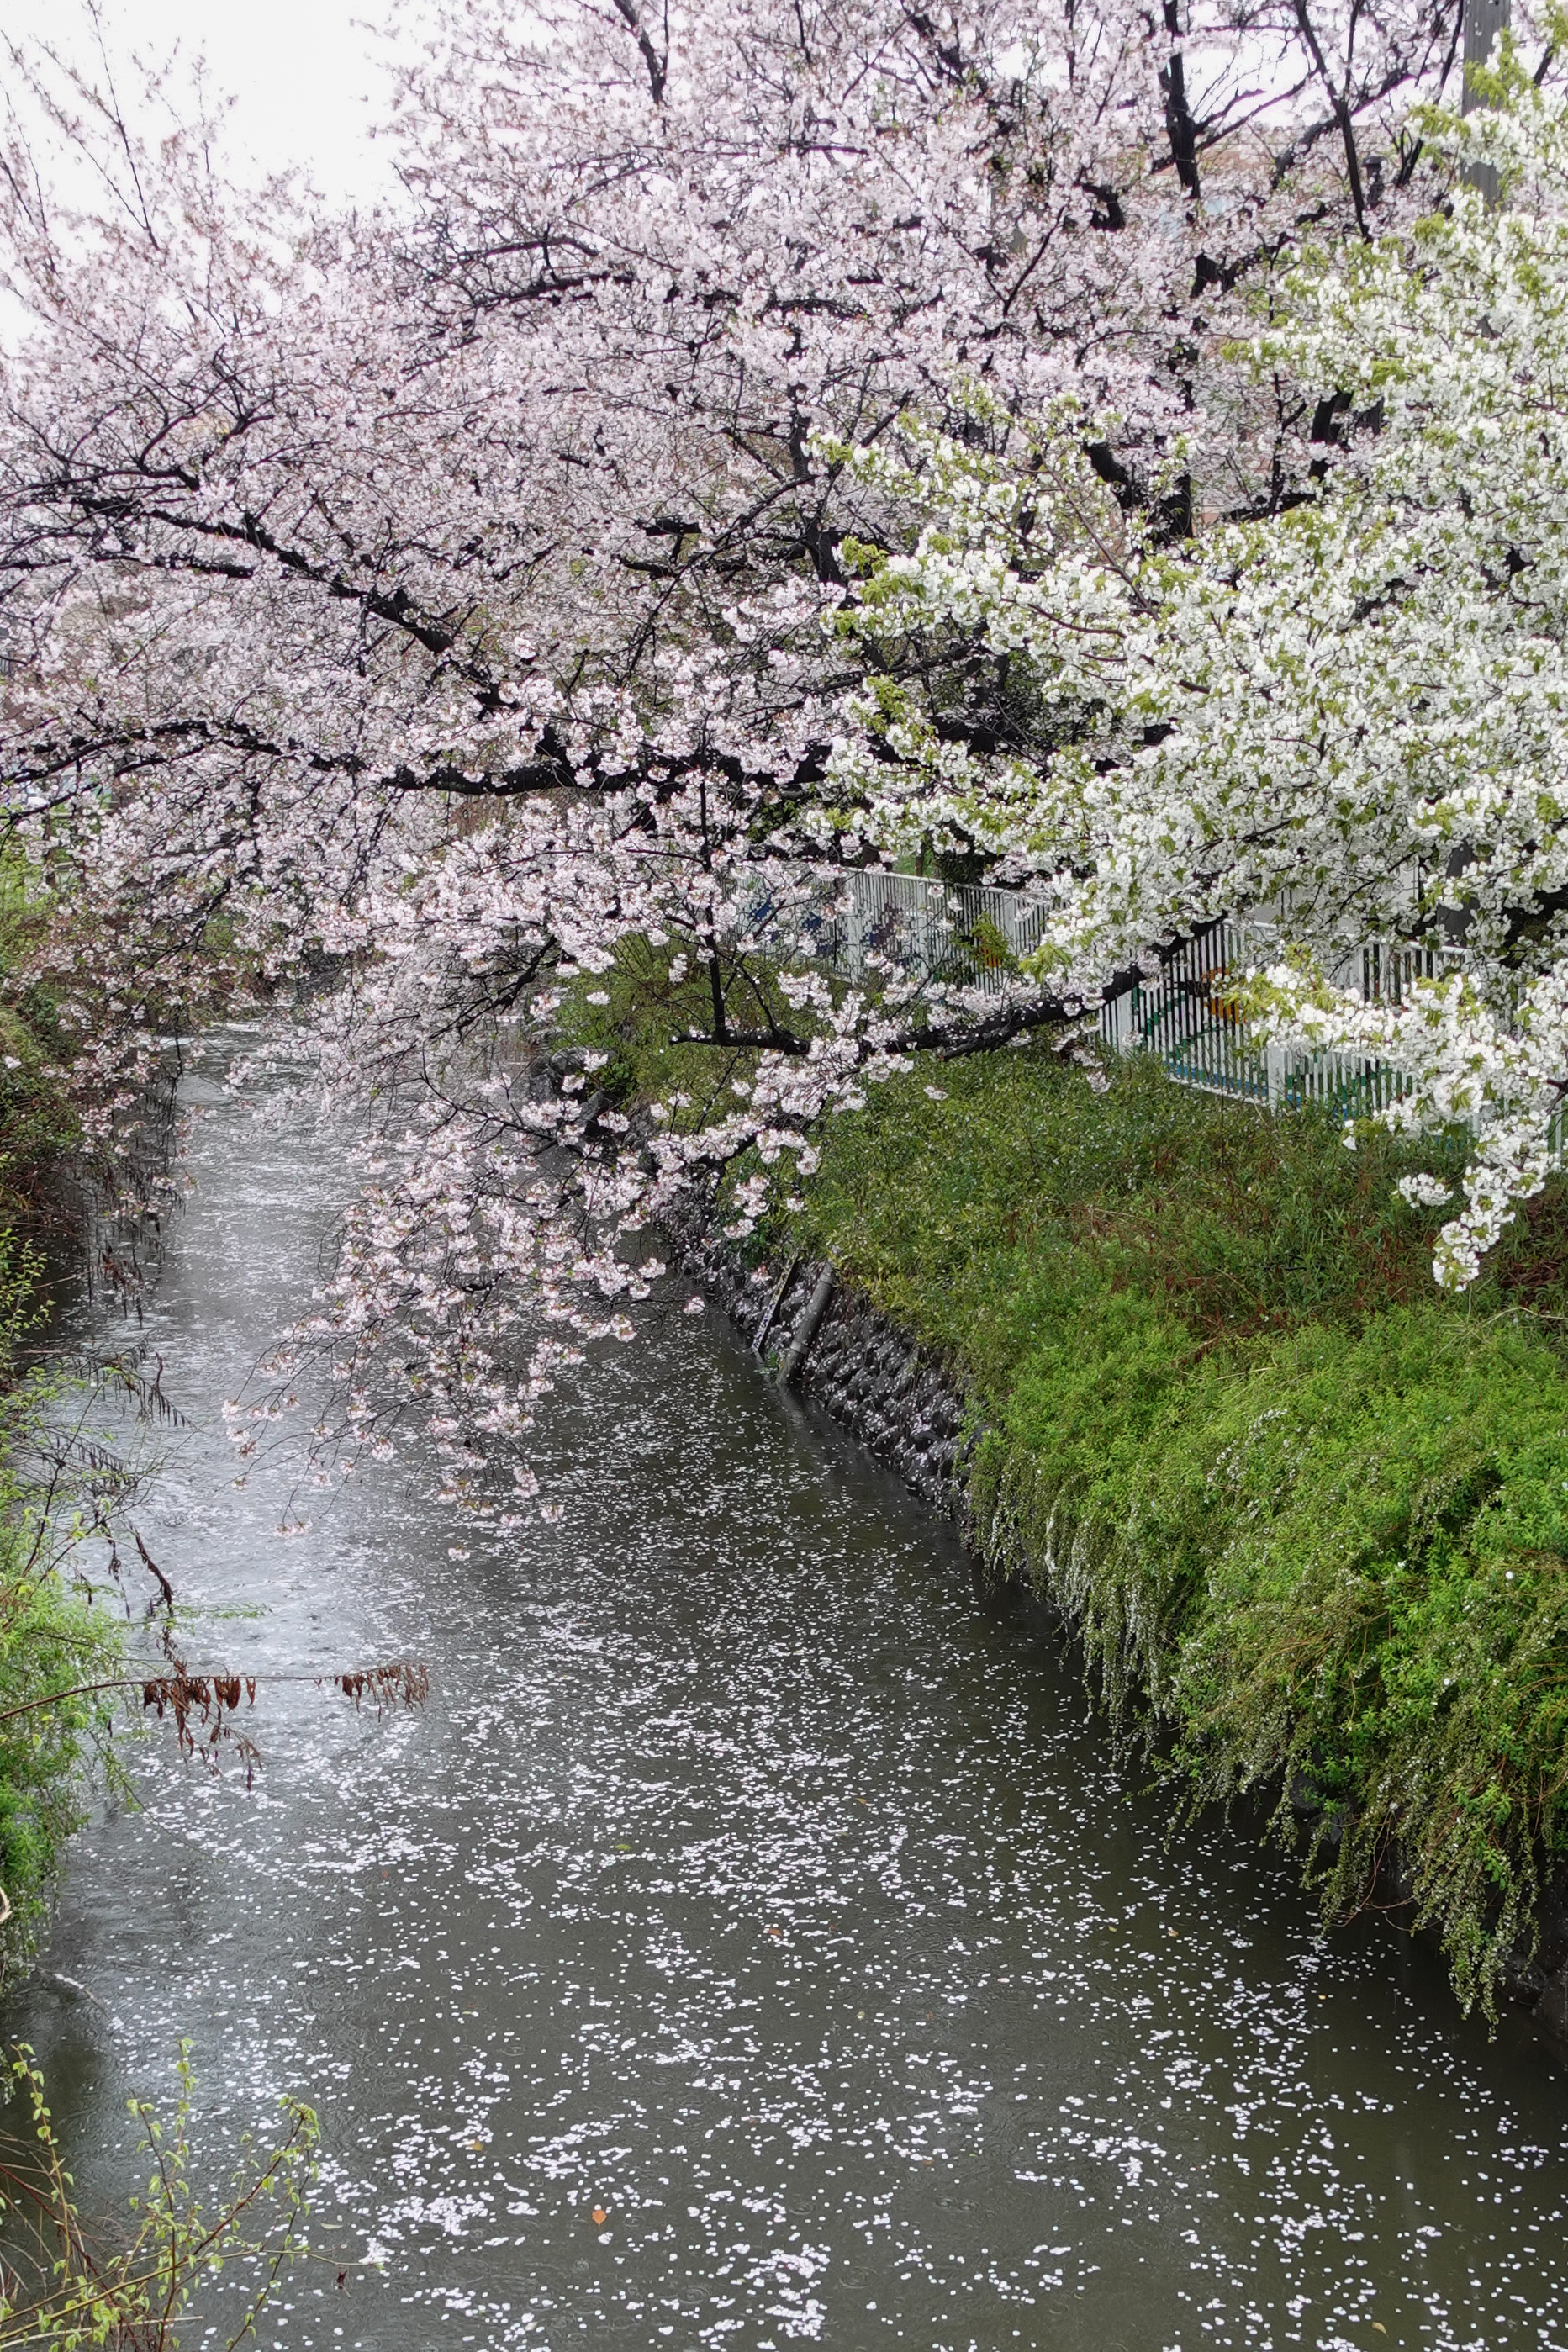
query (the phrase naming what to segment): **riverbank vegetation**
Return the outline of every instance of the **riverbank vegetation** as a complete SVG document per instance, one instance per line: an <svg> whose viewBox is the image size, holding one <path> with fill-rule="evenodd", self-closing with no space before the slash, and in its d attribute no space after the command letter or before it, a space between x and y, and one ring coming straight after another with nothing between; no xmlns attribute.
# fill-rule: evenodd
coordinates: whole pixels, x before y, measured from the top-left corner
<svg viewBox="0 0 1568 2352"><path fill-rule="evenodd" d="M59 1074L75 1043L59 1019L58 993L39 973L39 955L57 918L35 873L14 855L0 862L0 1985L32 1948L54 1889L68 1839L80 1819L91 1765L108 1753L109 1718L100 1700L76 1693L117 1673L123 1655L114 1613L72 1572L77 1542L93 1505L81 1485L88 1458L72 1436L73 1383L37 1369L36 1344L47 1319L53 1271L83 1239L85 1169L82 1124ZM94 1482L102 1490L111 1469L99 1459Z"/></svg>
<svg viewBox="0 0 1568 2352"><path fill-rule="evenodd" d="M112 1715L92 1687L115 1678L124 1663L120 1631L109 1607L69 1573L69 1536L54 1535L40 1517L38 1496L5 1455L0 1457L0 1506L9 1514L0 1534L0 1881L6 1903L0 1927L0 1988L33 1950L56 1886L68 1840L83 1817L91 1768L110 1759Z"/></svg>
<svg viewBox="0 0 1568 2352"><path fill-rule="evenodd" d="M1397 1143L1375 1127L1347 1150L1338 1124L1312 1109L1285 1118L1173 1086L1152 1058L1112 1066L1104 1093L1045 1053L1026 1052L946 1067L938 1100L919 1076L895 1079L833 1130L789 1245L804 1238L959 1376L986 1433L969 1470L971 1505L994 1562L1045 1589L1071 1616L1118 1724L1144 1733L1187 1805L1266 1792L1281 1832L1301 1840L1331 1916L1367 1902L1396 1853L1409 1876L1415 1921L1438 1930L1462 2000L1490 2002L1505 1955L1531 1928L1539 1890L1568 1843L1568 1180L1554 1177L1500 1244L1463 1304L1433 1296L1428 1269L1437 1211L1407 1204L1394 1188L1407 1164Z"/></svg>

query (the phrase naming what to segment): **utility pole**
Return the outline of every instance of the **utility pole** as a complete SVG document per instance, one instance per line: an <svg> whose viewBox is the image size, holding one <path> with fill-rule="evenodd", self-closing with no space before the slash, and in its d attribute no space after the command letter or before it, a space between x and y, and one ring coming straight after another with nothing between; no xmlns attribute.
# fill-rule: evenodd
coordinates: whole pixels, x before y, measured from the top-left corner
<svg viewBox="0 0 1568 2352"><path fill-rule="evenodd" d="M1461 115L1468 116L1481 108L1485 102L1470 87L1469 68L1487 64L1497 35L1511 24L1511 0L1462 0L1464 84L1461 95ZM1470 909L1438 909L1437 920L1440 932L1448 947L1461 947L1470 925ZM1489 164L1467 165L1463 177L1480 193L1489 209L1497 206L1500 192L1496 168ZM1464 840L1451 847L1445 865L1446 877L1456 879L1474 859L1473 846Z"/></svg>
<svg viewBox="0 0 1568 2352"><path fill-rule="evenodd" d="M1461 114L1467 116L1479 109L1485 101L1471 89L1470 68L1488 64L1497 35L1511 24L1511 0L1463 0L1463 45L1464 85L1461 96ZM1489 206L1498 203L1499 188L1495 167L1482 164L1469 166L1465 175L1470 184L1479 189Z"/></svg>

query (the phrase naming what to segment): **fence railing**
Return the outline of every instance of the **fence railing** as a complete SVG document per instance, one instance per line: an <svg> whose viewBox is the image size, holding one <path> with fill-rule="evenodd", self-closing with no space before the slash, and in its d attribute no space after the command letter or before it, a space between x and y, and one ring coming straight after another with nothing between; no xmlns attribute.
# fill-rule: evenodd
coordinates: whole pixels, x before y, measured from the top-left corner
<svg viewBox="0 0 1568 2352"><path fill-rule="evenodd" d="M1240 926L1223 920L1180 944L1154 976L1135 982L1104 1003L1101 1016L1102 1034L1118 1051L1153 1051L1178 1082L1267 1104L1273 1097L1269 1051L1255 1042L1225 982L1246 960Z"/></svg>
<svg viewBox="0 0 1568 2352"><path fill-rule="evenodd" d="M1298 1054L1259 1042L1237 1004L1230 978L1270 953L1270 926L1225 918L1179 943L1152 977L1141 978L1104 1003L1101 1033L1117 1050L1153 1052L1179 1084L1282 1109L1320 1102L1346 1120L1385 1108L1413 1087L1409 1076L1375 1058L1336 1053ZM894 872L863 871L815 880L803 876L788 904L759 897L748 927L785 952L824 963L852 978L862 978L882 958L912 978L999 993L1017 963L1040 944L1045 911L1018 892L988 885L956 885ZM1434 977L1458 960L1458 952L1374 942L1342 960L1330 977L1374 1002L1399 1003L1417 979Z"/></svg>
<svg viewBox="0 0 1568 2352"><path fill-rule="evenodd" d="M1179 943L1153 978L1140 980L1103 1006L1101 1033L1119 1050L1153 1050L1176 1081L1198 1089L1247 1098L1275 1108L1298 1108L1308 1101L1322 1103L1344 1120L1384 1109L1414 1088L1409 1076L1375 1058L1334 1052L1307 1054L1263 1045L1254 1037L1235 1000L1229 977L1267 959L1271 945L1266 927L1226 919ZM1416 980L1435 977L1458 961L1458 952L1373 942L1342 960L1330 977L1372 1002L1400 1003Z"/></svg>

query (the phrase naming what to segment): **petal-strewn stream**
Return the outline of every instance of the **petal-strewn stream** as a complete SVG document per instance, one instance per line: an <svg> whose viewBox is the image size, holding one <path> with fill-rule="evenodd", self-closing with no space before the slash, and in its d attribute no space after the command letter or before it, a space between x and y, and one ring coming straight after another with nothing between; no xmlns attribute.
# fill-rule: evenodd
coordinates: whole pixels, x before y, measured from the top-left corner
<svg viewBox="0 0 1568 2352"><path fill-rule="evenodd" d="M309 1690L263 1691L257 1786L183 1764L155 1733L139 1760L142 1809L101 1814L79 1840L47 1966L98 2000L39 1982L6 2020L37 2044L87 2202L121 2200L133 2181L127 2092L166 2085L178 2037L193 2038L205 2127L219 2141L267 2125L271 2096L298 2088L320 2103L327 2159L310 2263L297 2270L265 2344L415 2352L433 2346L910 2347L950 2352L1238 2345L1550 2346L1565 2341L1565 2079L1522 2028L1464 2025L1430 1955L1372 1927L1324 1944L1289 1869L1234 1826L1167 1839L1163 1804L1116 1773L1070 1657L977 1595L954 1538L830 1429L779 1398L716 1318L661 1306L656 1345L613 1354L546 1403L540 1474L566 1515L451 1558L452 1527L402 1464L352 1479L301 1535L278 1536L289 1489L278 1468L237 1489L220 1408L308 1282L340 1180L329 1145L215 1100L194 1137L195 1195L176 1231L148 1329L192 1431L172 1437L141 1524L180 1594L222 1611L190 1643L246 1668L423 1657L433 1680L424 1709L380 1718ZM217 2296L189 2341L224 2341Z"/></svg>

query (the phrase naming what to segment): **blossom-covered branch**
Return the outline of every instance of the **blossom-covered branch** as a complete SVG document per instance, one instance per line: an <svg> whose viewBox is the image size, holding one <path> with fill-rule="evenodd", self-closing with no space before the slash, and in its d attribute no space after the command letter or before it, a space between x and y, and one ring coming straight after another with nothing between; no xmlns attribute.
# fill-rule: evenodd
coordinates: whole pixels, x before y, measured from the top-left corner
<svg viewBox="0 0 1568 2352"><path fill-rule="evenodd" d="M1327 346L1239 364L1231 346L1312 234L1330 249L1417 217L1416 100L1454 93L1458 0L1396 0L1375 16L1305 0L913 10L881 0L759 1L667 17L565 0L527 12L454 4L399 86L402 210L340 219L296 186L249 196L222 182L213 126L195 121L155 140L38 57L28 99L40 131L95 155L110 198L96 219L59 213L17 130L0 177L5 282L34 324L0 388L0 618L11 667L0 708L8 820L60 892L56 965L81 1045L69 1082L110 1122L198 1001L308 982L315 1082L358 1123L365 1186L315 1312L280 1353L262 1422L295 1394L301 1355L319 1349L339 1375L320 1451L379 1450L412 1423L435 1442L454 1498L490 1509L497 1459L512 1508L534 1495L519 1442L543 1383L591 1337L619 1332L655 1275L640 1236L749 1153L736 1224L814 1163L814 1126L916 1053L967 1054L1077 1020L1110 971L1197 912L1272 887L1313 751L1299 742L1242 808L1195 777L1249 772L1255 703L1274 683L1214 602L1238 565L1263 609L1264 537L1296 550L1273 601L1281 658L1340 609L1308 551L1333 525L1315 485L1351 381ZM1046 959L986 995L869 960L852 982L810 955L846 869L909 855L1012 870L1051 904ZM634 1122L590 1067L551 1070L562 992L597 995L636 956L696 1032L707 1090ZM1342 929L1359 922L1409 824L1394 813L1351 854L1292 866ZM1195 528L1225 514L1242 520L1206 572L1185 552ZM1180 724L1157 687L1183 631L1191 653ZM1398 612L1395 574L1376 574L1368 610Z"/></svg>

